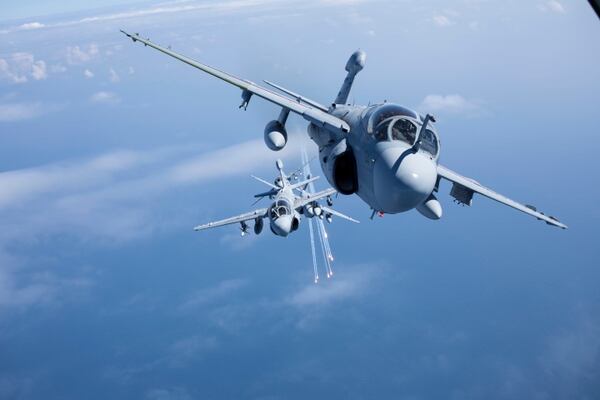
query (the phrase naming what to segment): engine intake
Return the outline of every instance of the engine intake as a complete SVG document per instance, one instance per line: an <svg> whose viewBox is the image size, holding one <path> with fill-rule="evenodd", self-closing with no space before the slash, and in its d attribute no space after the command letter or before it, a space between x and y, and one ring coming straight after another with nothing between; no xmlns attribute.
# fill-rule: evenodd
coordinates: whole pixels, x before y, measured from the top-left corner
<svg viewBox="0 0 600 400"><path fill-rule="evenodd" d="M321 147L320 154L321 166L330 184L341 194L348 195L358 192L358 177L356 159L352 150L347 144L345 137L333 145Z"/></svg>
<svg viewBox="0 0 600 400"><path fill-rule="evenodd" d="M356 161L353 152L348 150L341 154L334 159L333 174L333 178L335 182L337 190L344 195L349 195L355 193L358 189L358 185Z"/></svg>

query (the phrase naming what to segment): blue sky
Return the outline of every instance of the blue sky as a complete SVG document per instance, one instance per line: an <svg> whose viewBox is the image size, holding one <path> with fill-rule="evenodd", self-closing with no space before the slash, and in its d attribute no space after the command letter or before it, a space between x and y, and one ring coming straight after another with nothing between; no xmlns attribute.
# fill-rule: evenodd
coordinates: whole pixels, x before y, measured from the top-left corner
<svg viewBox="0 0 600 400"><path fill-rule="evenodd" d="M88 10L73 2L29 2L3 6L0 34L0 398L13 399L164 399L279 398L384 399L594 399L600 392L600 306L597 225L600 220L597 158L600 45L600 23L585 1L387 1L331 0L293 1L256 0L215 2L199 1L86 3ZM359 47L369 55L351 96L358 104L385 99L436 114L442 142L441 163L517 200L534 204L571 226L563 232L478 196L470 208L452 204L447 184L439 191L445 218L432 222L413 212L369 221L369 209L356 197L340 197L335 207L363 221L358 227L336 220L329 228L335 261L336 278L313 286L307 227L286 239L266 234L241 239L235 227L195 235L191 226L250 209L253 194L265 188L248 177L250 173L270 177L277 156L262 144L263 127L279 110L254 98L247 112L238 111L239 91L126 39L117 31L122 28L141 33L162 44L253 81L268 79L322 102L332 101L343 79L345 59ZM288 166L300 166L300 146L307 143L304 121L292 116L289 123L293 135L283 156Z"/></svg>

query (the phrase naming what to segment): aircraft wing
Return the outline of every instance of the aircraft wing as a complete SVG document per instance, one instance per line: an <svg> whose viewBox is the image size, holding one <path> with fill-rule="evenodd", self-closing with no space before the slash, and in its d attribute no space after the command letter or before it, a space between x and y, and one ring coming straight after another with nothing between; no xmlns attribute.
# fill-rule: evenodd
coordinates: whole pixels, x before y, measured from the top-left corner
<svg viewBox="0 0 600 400"><path fill-rule="evenodd" d="M361 222L357 220L344 214L337 211L331 208L322 206L323 211L327 212L334 215L347 220L351 222L358 223L360 223Z"/></svg>
<svg viewBox="0 0 600 400"><path fill-rule="evenodd" d="M194 231L198 231L221 226L252 220L258 218L263 218L266 216L268 209L266 208L262 208L243 214L229 218L217 221L212 222L194 227Z"/></svg>
<svg viewBox="0 0 600 400"><path fill-rule="evenodd" d="M298 208L302 207L313 201L318 200L337 193L337 192L334 188L329 188L322 191L314 193L308 194L308 196L303 198L299 198L296 202L295 207ZM302 193L306 193L308 192L304 192Z"/></svg>
<svg viewBox="0 0 600 400"><path fill-rule="evenodd" d="M471 179L465 177L443 166L437 165L438 176L447 180L453 183L451 194L457 201L463 204L470 205L474 193L478 193L484 196L513 208L535 217L546 222L547 224L566 229L567 227L555 218L538 211L535 207L528 205L524 205L510 199L490 189Z"/></svg>
<svg viewBox="0 0 600 400"><path fill-rule="evenodd" d="M260 97L278 105L288 110L298 114L310 122L328 129L348 133L350 129L349 125L344 121L324 111L325 107L307 103L301 98L292 99L260 86L250 81L236 77L235 76L199 62L171 50L155 44L148 39L144 39L138 34L130 34L122 30L120 31L137 43L138 41L159 51L205 72L238 87L244 91L242 95L244 102L242 105L247 104L252 94Z"/></svg>

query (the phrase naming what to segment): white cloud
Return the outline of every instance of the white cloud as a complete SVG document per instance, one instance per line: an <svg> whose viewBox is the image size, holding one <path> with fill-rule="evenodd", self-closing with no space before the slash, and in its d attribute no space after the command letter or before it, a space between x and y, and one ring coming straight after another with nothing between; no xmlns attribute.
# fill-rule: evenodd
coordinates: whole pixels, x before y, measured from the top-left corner
<svg viewBox="0 0 600 400"><path fill-rule="evenodd" d="M426 112L443 112L457 114L466 114L472 116L481 113L482 109L478 101L467 100L462 96L457 94L447 95L441 95L434 94L430 95L427 95L418 108Z"/></svg>
<svg viewBox="0 0 600 400"><path fill-rule="evenodd" d="M59 105L53 104L44 104L40 102L23 102L21 103L0 103L0 122L11 122L25 120L35 118L48 113L57 111L63 108Z"/></svg>
<svg viewBox="0 0 600 400"><path fill-rule="evenodd" d="M447 16L443 15L434 15L432 19L435 24L441 27L445 27L450 26L454 24Z"/></svg>
<svg viewBox="0 0 600 400"><path fill-rule="evenodd" d="M87 69L85 69L83 73L86 78L90 79L94 77L95 76L93 72L91 70Z"/></svg>
<svg viewBox="0 0 600 400"><path fill-rule="evenodd" d="M33 22L29 23L26 23L21 25L16 29L21 30L30 30L44 28L45 26L44 24L37 22Z"/></svg>
<svg viewBox="0 0 600 400"><path fill-rule="evenodd" d="M184 12L201 11L208 12L212 11L217 12L234 12L245 9L251 9L262 5L275 4L280 4L278 0L233 0L229 1L212 3L208 2L194 3L186 1L176 1L169 3L164 3L140 9L122 12L96 15L78 19L46 24L35 22L17 26L0 31L0 33L5 34L26 29L25 26L29 29L35 29L73 26L83 24L113 21L135 18L145 18L157 15L168 14L172 14ZM361 0L339 0L334 3L358 2Z"/></svg>
<svg viewBox="0 0 600 400"><path fill-rule="evenodd" d="M304 287L292 295L287 300L288 304L298 307L321 306L344 300L362 295L373 275L374 271L373 267L365 266L350 269L344 267L344 273L335 275L331 279L323 281L317 284L312 283Z"/></svg>
<svg viewBox="0 0 600 400"><path fill-rule="evenodd" d="M32 64L32 69L31 76L36 80L42 80L47 78L46 62L42 61L38 61Z"/></svg>
<svg viewBox="0 0 600 400"><path fill-rule="evenodd" d="M99 49L96 43L92 43L87 46L87 48L78 46L71 46L67 47L66 52L66 57L67 63L73 65L82 64L88 62L97 57L99 53Z"/></svg>
<svg viewBox="0 0 600 400"><path fill-rule="evenodd" d="M70 278L64 278L52 273L42 273L38 271L30 272L23 270L23 267L29 260L13 257L0 246L0 312L5 308L23 309L34 305L55 304L61 301L64 296L75 295L79 292L87 290L91 286L92 282L83 275Z"/></svg>
<svg viewBox="0 0 600 400"><path fill-rule="evenodd" d="M320 320L330 312L332 307L341 305L351 308L353 303L368 295L380 284L384 269L382 265L359 265L355 266L339 265L335 268L341 271L329 279L323 279L317 284L312 283L303 285L299 290L284 299L282 306L295 309L295 313L291 314L294 324L298 329L308 330L317 325Z"/></svg>
<svg viewBox="0 0 600 400"><path fill-rule="evenodd" d="M90 97L90 100L95 103L108 104L116 104L120 102L120 97L116 94L112 92L102 91L101 91L94 94Z"/></svg>
<svg viewBox="0 0 600 400"><path fill-rule="evenodd" d="M233 229L226 230L226 233L221 237L219 241L221 245L225 246L232 251L237 252L245 250L249 248L258 242L263 235L259 236L259 235L250 234L243 237L241 236L241 232L239 229L239 225L232 226ZM249 232L253 232L251 228ZM250 223L249 226L253 226Z"/></svg>
<svg viewBox="0 0 600 400"><path fill-rule="evenodd" d="M354 5L366 2L368 0L320 0L319 3L325 5L332 5L336 6L343 5Z"/></svg>
<svg viewBox="0 0 600 400"><path fill-rule="evenodd" d="M37 117L44 114L45 110L41 103L15 103L11 104L0 104L0 122L12 122L16 121L25 120Z"/></svg>
<svg viewBox="0 0 600 400"><path fill-rule="evenodd" d="M551 0L546 3L546 4L549 10L550 10L557 13L563 13L566 11L565 10L561 3L555 0Z"/></svg>
<svg viewBox="0 0 600 400"><path fill-rule="evenodd" d="M93 15L78 19L66 20L54 23L47 23L33 22L0 30L0 34L8 34L26 29L41 29L48 28L67 27L93 23L105 23L113 21L141 18L147 19L157 15L198 12L205 14L212 12L222 14L230 14L245 10L254 10L258 7L263 6L289 7L290 3L300 4L304 6L308 3L316 7L330 6L333 7L340 7L354 5L367 2L367 0L316 0L308 2L304 0L289 0L285 2L278 0L234 0L214 2L195 2L187 0L173 0L175 1L165 2L144 8L134 9L122 12Z"/></svg>
<svg viewBox="0 0 600 400"><path fill-rule="evenodd" d="M25 52L18 52L13 54L7 59L0 58L0 78L8 80L14 83L26 83L30 77L36 80L43 80L47 78L47 70L45 61L41 60L36 60L33 54Z"/></svg>
<svg viewBox="0 0 600 400"><path fill-rule="evenodd" d="M120 78L116 71L112 68L110 68L109 71L109 80L113 83L118 83L120 80Z"/></svg>
<svg viewBox="0 0 600 400"><path fill-rule="evenodd" d="M74 190L84 190L92 185L104 182L113 174L126 170L144 162L148 155L125 151L116 151L81 162L47 165L41 167L4 172L0 173L0 186L2 190L0 194L0 211L5 207L19 204L40 195L46 197L48 193L57 192L66 192Z"/></svg>
<svg viewBox="0 0 600 400"><path fill-rule="evenodd" d="M79 240L90 238L111 242L120 242L151 235L157 230L190 228L191 217L198 218L196 213L177 212L177 218L171 216L166 220L156 219L156 211L160 206L161 196L204 182L225 179L230 176L248 173L271 163L277 157L286 157L285 151L276 156L260 141L252 141L191 157L200 146L187 144L183 146L162 148L142 152L126 151L117 151L85 160L65 162L32 168L0 173L0 219L5 229L0 231L0 238L9 237L28 240L35 237L34 232L76 233ZM230 162L237 159L241 162Z"/></svg>
<svg viewBox="0 0 600 400"><path fill-rule="evenodd" d="M169 171L172 181L183 183L227 177L238 173L242 171L249 171L254 167L268 161L273 161L275 157L272 151L268 150L262 140L253 140L222 149L209 154L205 154L197 158L183 162ZM290 138L287 146L276 156L283 157L288 156L294 151L298 150L299 146L305 143L306 136Z"/></svg>

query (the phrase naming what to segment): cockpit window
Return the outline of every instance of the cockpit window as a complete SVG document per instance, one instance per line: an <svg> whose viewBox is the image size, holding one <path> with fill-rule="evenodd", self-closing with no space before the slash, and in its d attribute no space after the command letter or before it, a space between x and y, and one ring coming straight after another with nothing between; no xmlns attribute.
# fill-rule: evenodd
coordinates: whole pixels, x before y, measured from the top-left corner
<svg viewBox="0 0 600 400"><path fill-rule="evenodd" d="M401 106L389 103L374 107L365 115L365 119L367 122L367 131L369 134L373 134L375 129L384 121L392 117L398 116L402 116L417 119L418 115L414 112Z"/></svg>
<svg viewBox="0 0 600 400"><path fill-rule="evenodd" d="M435 134L431 130L427 129L423 133L421 139L421 149L435 156L438 152L438 143Z"/></svg>
<svg viewBox="0 0 600 400"><path fill-rule="evenodd" d="M386 141L388 140L388 132L389 126L392 121L392 119L388 119L380 123L377 127L374 135L377 142Z"/></svg>
<svg viewBox="0 0 600 400"><path fill-rule="evenodd" d="M273 219L275 219L285 215L290 215L291 213L291 208L287 201L279 200L278 200L275 205L272 206L270 211L272 220Z"/></svg>
<svg viewBox="0 0 600 400"><path fill-rule="evenodd" d="M400 119L396 120L392 128L392 140L400 140L406 142L410 145L413 145L416 137L417 129L416 125L410 121L401 117Z"/></svg>

